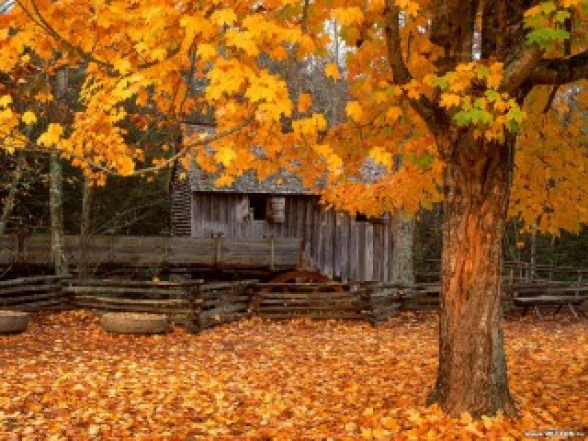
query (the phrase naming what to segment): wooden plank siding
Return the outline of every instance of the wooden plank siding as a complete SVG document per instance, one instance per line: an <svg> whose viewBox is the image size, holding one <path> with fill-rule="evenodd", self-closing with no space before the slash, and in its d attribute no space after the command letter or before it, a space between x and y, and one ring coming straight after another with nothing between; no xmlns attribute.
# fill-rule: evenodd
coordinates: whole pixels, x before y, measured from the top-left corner
<svg viewBox="0 0 588 441"><path fill-rule="evenodd" d="M191 236L191 227L192 221L191 217L192 211L189 201L191 200L191 190L189 181L180 167L176 165L173 170L171 184L171 227L172 235L177 236Z"/></svg>
<svg viewBox="0 0 588 441"><path fill-rule="evenodd" d="M389 218L385 218L376 223L365 221L356 221L354 216L325 209L316 196L299 194L285 195L285 222L276 223L261 219L254 219L249 210L249 194L225 192L193 192L191 201L191 233L193 237L207 238L214 237L256 239L263 241L267 238L301 238L303 247L302 256L305 268L316 270L332 278L343 281L388 281L391 269L392 231ZM254 197L264 196L268 199L271 195L258 195Z"/></svg>

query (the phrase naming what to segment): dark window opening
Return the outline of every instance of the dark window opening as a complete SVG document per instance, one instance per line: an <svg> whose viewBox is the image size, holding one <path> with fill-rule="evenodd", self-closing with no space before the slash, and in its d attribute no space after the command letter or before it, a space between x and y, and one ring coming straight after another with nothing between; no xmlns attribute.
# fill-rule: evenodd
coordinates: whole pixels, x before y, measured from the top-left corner
<svg viewBox="0 0 588 441"><path fill-rule="evenodd" d="M355 219L357 221L366 221L368 220L367 215L366 215L362 213L357 213Z"/></svg>
<svg viewBox="0 0 588 441"><path fill-rule="evenodd" d="M267 196L249 196L249 207L252 212L254 220L265 220L267 213Z"/></svg>

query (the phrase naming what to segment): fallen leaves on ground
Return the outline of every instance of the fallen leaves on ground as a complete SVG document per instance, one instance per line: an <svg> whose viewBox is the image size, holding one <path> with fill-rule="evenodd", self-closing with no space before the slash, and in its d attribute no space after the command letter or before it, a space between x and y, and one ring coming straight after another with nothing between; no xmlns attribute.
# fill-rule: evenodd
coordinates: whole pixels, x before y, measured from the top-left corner
<svg viewBox="0 0 588 441"><path fill-rule="evenodd" d="M159 336L112 335L103 332L95 315L79 311L35 316L26 334L0 337L0 438L9 440L114 439L120 440L193 439L431 439L522 439L529 430L588 430L588 321L577 322L528 319L507 321L505 333L512 390L522 406L522 417L516 421L502 416L474 421L466 414L452 420L435 406L425 407L426 396L434 381L437 361L437 319L435 315L405 313L377 329L361 323L293 321L273 322L252 319L190 335L181 329Z"/></svg>

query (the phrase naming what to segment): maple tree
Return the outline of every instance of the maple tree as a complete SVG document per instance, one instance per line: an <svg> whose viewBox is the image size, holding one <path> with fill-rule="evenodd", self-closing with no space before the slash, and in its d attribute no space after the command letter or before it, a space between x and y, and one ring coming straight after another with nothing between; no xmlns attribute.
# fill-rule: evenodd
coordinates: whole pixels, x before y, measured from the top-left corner
<svg viewBox="0 0 588 441"><path fill-rule="evenodd" d="M155 161L147 170L157 170L178 159L197 161L204 170L225 172L216 183L224 186L249 169L256 169L261 180L282 167L301 174L309 188L323 182L325 199L335 206L374 214L400 207L410 212L441 198L444 202L441 334L439 375L431 399L453 415L468 409L474 415L516 412L508 387L500 311L501 242L508 209L529 224L555 233L561 227L575 231L587 220L585 132L580 128L588 99L587 0L534 1L380 0L337 0L322 2L291 0L181 2L157 0L132 1L15 0L15 8L0 18L0 71L9 78L0 94L0 134L8 151L31 146L23 131L44 116L50 120L34 143L38 148L58 150L100 181L103 173L135 174L135 163L146 155L144 150L128 142L126 122L145 128L156 125L180 134L182 121L195 114L215 116L216 134L193 134L175 154ZM337 63L326 64L325 73L335 81L344 76L348 86L347 121L331 127L322 114L313 114L310 94L292 94L280 72L267 68L264 58L287 63L323 55L333 40L325 22L335 20L348 48L344 69ZM67 66L84 70L85 79L71 124L63 124L42 105L53 100L45 79ZM369 183L362 182L361 171L367 156L395 172Z"/></svg>

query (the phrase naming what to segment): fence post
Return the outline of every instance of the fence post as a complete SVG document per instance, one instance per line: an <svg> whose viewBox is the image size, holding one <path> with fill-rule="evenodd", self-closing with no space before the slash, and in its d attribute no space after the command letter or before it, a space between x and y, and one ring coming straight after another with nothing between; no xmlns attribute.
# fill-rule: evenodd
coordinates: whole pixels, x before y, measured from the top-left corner
<svg viewBox="0 0 588 441"><path fill-rule="evenodd" d="M200 283L188 287L188 298L190 309L190 322L189 331L193 333L199 332L202 327L201 315L202 305L203 300L201 294Z"/></svg>
<svg viewBox="0 0 588 441"><path fill-rule="evenodd" d="M378 322L377 312L372 297L374 290L373 286L368 285L357 291L359 298L362 312L368 316L368 320L373 327L377 326Z"/></svg>
<svg viewBox="0 0 588 441"><path fill-rule="evenodd" d="M258 311L261 298L258 294L255 289L255 284L246 284L246 291L249 298L249 308L248 306L249 313L249 318L254 317Z"/></svg>

